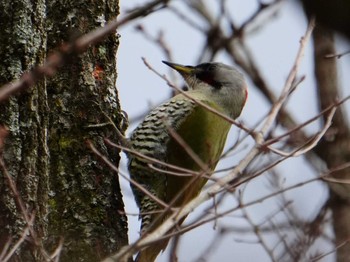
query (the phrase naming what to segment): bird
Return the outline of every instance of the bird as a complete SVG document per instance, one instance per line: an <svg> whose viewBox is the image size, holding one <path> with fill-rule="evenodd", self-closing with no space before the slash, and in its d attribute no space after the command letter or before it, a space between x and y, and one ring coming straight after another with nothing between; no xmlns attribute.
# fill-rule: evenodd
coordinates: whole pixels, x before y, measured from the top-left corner
<svg viewBox="0 0 350 262"><path fill-rule="evenodd" d="M223 63L215 62L202 63L196 66L191 66L162 61L166 65L177 71L183 77L188 89L178 94L152 110L136 128L132 133L129 140L131 149L135 154L129 153L128 167L131 179L136 182L130 184L140 211L141 227L141 235L153 232L171 213L169 209L164 212L165 207L162 203L176 207L181 207L198 195L207 181L207 177L203 176L194 178L192 173L204 171L204 165L212 174L222 154L231 123L212 110L216 111L232 119L236 119L240 115L248 97L247 85L243 74L236 69ZM136 258L135 262L154 262L160 252L166 248L169 240L163 239L146 247L139 252ZM188 175L173 175L170 171L180 173L177 169L171 167L178 167L182 170L188 170L193 172L184 172Z"/></svg>

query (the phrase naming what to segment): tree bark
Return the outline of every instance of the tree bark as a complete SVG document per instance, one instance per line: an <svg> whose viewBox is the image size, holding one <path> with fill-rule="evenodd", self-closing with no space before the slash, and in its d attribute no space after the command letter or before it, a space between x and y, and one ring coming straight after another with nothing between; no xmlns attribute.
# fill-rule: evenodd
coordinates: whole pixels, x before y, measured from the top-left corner
<svg viewBox="0 0 350 262"><path fill-rule="evenodd" d="M336 58L325 58L326 55L336 53L333 32L329 29L319 25L315 28L313 36L314 44L315 74L318 88L319 104L320 110L324 109L335 102L339 97L339 90ZM342 262L349 261L350 255L350 187L348 183L329 183L330 195L329 206L332 212L334 235L335 233L335 245L338 247L337 252L337 261ZM343 110L339 107L333 119L333 123L321 141L316 149L316 153L326 164L329 170L335 169L350 161L350 132L347 119ZM350 167L331 172L333 177L340 180L349 181L350 177Z"/></svg>
<svg viewBox="0 0 350 262"><path fill-rule="evenodd" d="M127 223L117 174L101 163L87 147L84 141L89 140L117 166L119 162L119 151L105 146L103 138L108 137L113 140L117 139L115 132L105 115L111 118L117 126L123 121L115 85L116 77L116 53L118 45L118 37L113 35L99 45L89 48L83 55L74 57L52 78L36 83L35 87L15 97L11 97L6 103L0 104L0 124L7 127L9 131L2 155L7 168L0 171L0 248L10 241L12 246L20 237L27 225L24 214L35 215L34 229L12 258L15 261L42 261L48 259L46 252L51 254L63 239L63 248L60 255L60 261L97 261L127 243ZM47 53L75 37L103 25L105 21L115 18L118 13L118 2L113 0L78 1L54 1L0 0L2 27L0 27L0 85L18 78L24 72L44 62ZM10 188L5 172L9 173L19 192L18 197ZM25 212L20 207L21 200L25 207Z"/></svg>

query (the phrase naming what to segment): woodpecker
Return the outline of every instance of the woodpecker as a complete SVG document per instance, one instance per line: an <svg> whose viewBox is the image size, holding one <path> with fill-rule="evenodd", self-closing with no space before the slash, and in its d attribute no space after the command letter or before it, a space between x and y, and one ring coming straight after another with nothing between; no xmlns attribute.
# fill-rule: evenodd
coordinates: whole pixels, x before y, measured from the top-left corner
<svg viewBox="0 0 350 262"><path fill-rule="evenodd" d="M141 228L141 234L146 234L154 230L171 214L169 209L164 213L165 208L156 199L160 200L167 204L171 203L173 207L181 207L199 194L207 179L201 176L197 179L187 175L178 176L165 171L180 172L176 169L172 169L170 165L196 172L203 172L201 163L205 164L208 172L213 171L222 153L231 124L225 119L206 108L203 104L233 119L237 118L241 113L247 98L247 86L243 76L238 70L222 63L203 63L196 66L187 66L164 61L162 62L174 69L182 75L188 87L188 91L183 94L179 94L152 110L143 121L133 132L130 138L131 149L139 154L129 153L129 159L128 166L131 178L149 192L147 193L131 183L131 187L140 210ZM168 240L161 240L140 251L136 258L136 262L153 262L160 252L166 248ZM158 159L157 163L153 162L149 158ZM163 162L169 165L162 165Z"/></svg>

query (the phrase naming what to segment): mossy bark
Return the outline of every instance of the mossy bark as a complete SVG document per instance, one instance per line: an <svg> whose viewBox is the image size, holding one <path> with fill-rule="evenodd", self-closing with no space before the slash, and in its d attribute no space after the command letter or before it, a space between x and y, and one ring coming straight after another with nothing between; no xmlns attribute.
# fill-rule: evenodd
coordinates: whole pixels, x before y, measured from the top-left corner
<svg viewBox="0 0 350 262"><path fill-rule="evenodd" d="M117 35L113 35L99 45L88 49L84 54L73 58L53 77L36 83L34 87L0 104L0 124L9 128L9 135L6 140L3 156L9 173L16 183L21 199L25 204L28 214L35 214L35 240L31 234L13 257L13 261L44 261L43 249L51 253L63 238L63 247L59 261L96 261L119 248L127 243L127 224L117 174L113 172L96 157L87 147L85 141L88 139L117 166L119 162L119 152L105 145L103 141L105 137L116 140L115 132L111 125L96 125L109 122L104 115L109 116L117 125L123 121L115 85L116 77L116 53L118 45ZM0 28L0 85L19 78L21 74L42 63L47 54L61 44L102 25L107 21L116 17L118 13L118 2L113 0L87 1L83 0L65 1L61 0L55 1L0 0L0 20L3 24ZM0 172L0 248L12 238L12 244L20 237L26 224L13 193L10 189L4 174Z"/></svg>

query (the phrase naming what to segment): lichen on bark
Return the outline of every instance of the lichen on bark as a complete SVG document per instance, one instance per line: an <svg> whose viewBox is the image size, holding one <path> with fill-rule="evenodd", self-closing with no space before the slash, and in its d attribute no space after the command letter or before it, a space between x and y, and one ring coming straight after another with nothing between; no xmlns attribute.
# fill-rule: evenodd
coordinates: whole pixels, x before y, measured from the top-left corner
<svg viewBox="0 0 350 262"><path fill-rule="evenodd" d="M117 166L119 162L119 151L104 145L104 138L116 139L112 125L96 125L109 122L105 114L118 125L122 119L121 111L116 88L116 53L118 45L118 37L112 34L109 38L97 46L89 48L84 54L74 57L51 78L39 82L31 89L15 97L11 97L6 103L0 105L0 124L7 126L9 131L3 155L8 171L16 183L21 198L26 205L29 214L35 214L35 223L36 237L41 241L28 241L21 245L14 259L26 261L39 261L43 258L40 250L45 249L49 252L54 250L62 238L64 243L60 261L97 261L127 243L127 224L117 175L99 160L87 147L84 141L89 140ZM17 78L23 73L44 62L46 55L63 43L102 25L107 21L116 17L118 13L118 2L109 0L87 1L11 1L1 0L0 4L1 12L0 19L6 23L0 30L0 56L3 62L0 68L0 85ZM13 194L7 185L6 178L0 172L0 211L2 215L0 219L0 241L5 244L11 236L15 242L21 234L26 225Z"/></svg>

